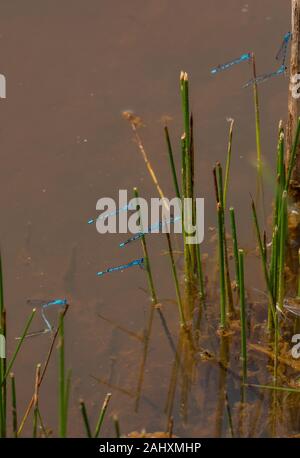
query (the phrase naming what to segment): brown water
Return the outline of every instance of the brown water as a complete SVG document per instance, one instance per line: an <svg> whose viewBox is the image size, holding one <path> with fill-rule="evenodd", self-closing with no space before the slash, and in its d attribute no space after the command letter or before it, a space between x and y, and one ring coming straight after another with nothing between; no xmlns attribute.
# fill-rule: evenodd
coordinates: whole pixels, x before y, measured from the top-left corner
<svg viewBox="0 0 300 458"><path fill-rule="evenodd" d="M29 312L26 298L67 297L71 305L67 320L67 362L74 372L69 431L71 435L84 435L77 400L84 397L93 422L106 392L110 389L113 394L109 412L119 414L122 432L145 428L149 431L166 429L167 420L165 406L174 357L158 317L155 313L138 412L134 409L143 348L140 341L99 318L99 314L135 333L142 334L148 320L149 304L145 273L137 268L102 278L96 278L96 271L142 256L139 243L121 251L117 245L124 238L117 235L100 236L86 221L95 214L96 201L103 196L116 197L119 190L138 186L141 194L147 198L155 195L155 190L132 138L130 127L121 117L121 111L130 109L141 116L146 126L140 133L166 195L173 196L173 190L161 123L162 115L173 117L170 129L177 156L182 128L179 88L179 72L183 69L190 74L192 107L196 131L198 194L206 198L205 214L206 238L203 251L212 251L209 228L216 224L211 169L214 162L225 158L228 126L227 116L236 120L229 202L236 208L240 241L244 247L253 247L253 233L250 229L249 191L255 192L255 143L252 92L241 87L252 76L247 63L215 77L210 76L210 68L248 51L256 51L258 73L275 70L274 56L284 33L289 30L289 1L256 0L246 6L244 0L208 1L153 0L142 3L136 0L101 2L97 1L17 1L0 6L0 26L1 72L7 77L7 99L1 102L0 235L5 275L5 295L8 312L9 354ZM242 432L237 424L240 393L232 377L226 382L223 369L209 362L199 362L183 396L180 376L172 410L176 434L180 436L230 436L228 409L232 409L234 430L243 435L270 435L274 433L263 420L269 416L270 393L263 393L263 399L250 392L253 412L259 406L263 415L251 430L247 417ZM260 91L264 158L269 167L274 165L277 126L280 118L286 118L287 79L279 78L262 85ZM19 409L22 413L32 394L35 364L45 359L50 340L48 335L27 340L16 366ZM152 236L149 242L155 282L160 298L174 299L175 295L168 258L161 254L166 247L164 237ZM41 407L45 424L57 431L57 367L55 357L51 362L41 393ZM278 435L299 433L299 417L293 418L285 400L285 416L278 418ZM176 344L178 334L176 305L166 300L162 308ZM210 338L206 343L210 350L219 354L219 340ZM249 267L250 287L260 285L260 280ZM103 431L105 435L113 435L112 421L108 416ZM96 382L91 376L106 380L123 391ZM271 182L267 181L266 200L270 208ZM227 383L229 408L225 406L223 394ZM255 365L265 367L265 360L261 355ZM238 365L237 347L231 365ZM271 382L266 373L259 382Z"/></svg>

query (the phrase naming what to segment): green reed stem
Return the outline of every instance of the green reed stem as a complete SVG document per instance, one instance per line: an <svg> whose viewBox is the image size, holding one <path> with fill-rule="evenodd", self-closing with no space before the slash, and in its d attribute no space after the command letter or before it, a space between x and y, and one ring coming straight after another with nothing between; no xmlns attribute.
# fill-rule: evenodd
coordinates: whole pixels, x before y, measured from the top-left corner
<svg viewBox="0 0 300 458"><path fill-rule="evenodd" d="M34 403L33 422L33 438L37 437L38 420L39 402L39 384L40 376L41 364L38 364L36 368L35 379L34 398Z"/></svg>
<svg viewBox="0 0 300 458"><path fill-rule="evenodd" d="M235 265L236 283L238 292L239 292L240 286L240 281L239 276L240 272L239 265L239 256L238 245L237 234L235 216L235 212L233 207L229 208L230 218L231 230L232 234L233 248L234 257Z"/></svg>
<svg viewBox="0 0 300 458"><path fill-rule="evenodd" d="M139 218L139 222L142 234L141 241L143 250L144 258L144 262L147 274L149 289L150 289L151 297L152 304L154 305L158 303L158 300L156 292L154 285L151 268L148 253L145 235L144 236L143 229L143 224L141 220L141 215ZM139 195L138 190L135 186L134 191L134 195L138 203ZM138 206L139 216L140 214L140 207Z"/></svg>
<svg viewBox="0 0 300 458"><path fill-rule="evenodd" d="M87 437L92 439L92 435L89 421L85 404L83 400L81 398L80 403L80 409L82 416L83 421Z"/></svg>
<svg viewBox="0 0 300 458"><path fill-rule="evenodd" d="M166 235L168 244L168 249L170 257L172 269L172 272L174 280L176 292L178 306L180 321L181 326L187 327L186 326L186 322L184 314L183 305L180 290L177 274L176 267L174 259L171 241L170 235L167 231Z"/></svg>
<svg viewBox="0 0 300 458"><path fill-rule="evenodd" d="M271 309L274 322L275 324L276 308L275 301L272 289L268 271L267 263L262 241L261 236L258 220L255 205L253 199L252 200L251 204L252 208L252 214L257 236L258 243L262 264L264 276L270 300Z"/></svg>
<svg viewBox="0 0 300 458"><path fill-rule="evenodd" d="M226 301L226 307L228 312L234 313L233 300L232 290L230 277L229 266L227 245L226 234L225 222L224 201L223 176L222 169L220 162L217 162L216 166L217 186L218 190L217 195L219 196L219 200L221 205L222 227L223 234L224 252L224 261L225 279Z"/></svg>
<svg viewBox="0 0 300 458"><path fill-rule="evenodd" d="M13 435L16 439L18 437L17 434L18 429L17 412L17 403L16 392L15 377L13 373L10 373L11 383L11 388L12 408L12 419Z"/></svg>
<svg viewBox="0 0 300 458"><path fill-rule="evenodd" d="M186 72L181 72L180 79L180 84L182 103L182 108L184 125L185 139L186 160L187 168L186 175L187 173L187 192L189 198L190 194L191 179L190 174L191 168L189 151L190 149L190 124L189 101L189 87L188 76Z"/></svg>
<svg viewBox="0 0 300 458"><path fill-rule="evenodd" d="M182 156L181 154L182 160L181 166L182 186L182 229L183 233L184 253L184 268L185 290L186 297L188 303L191 296L192 274L192 266L190 253L189 246L186 242L185 219L184 204L184 200L187 196L186 171L186 134L183 134L181 138L181 150Z"/></svg>
<svg viewBox="0 0 300 458"><path fill-rule="evenodd" d="M273 230L272 243L272 248L270 268L270 284L275 302L277 301L278 279L278 228L276 225ZM274 325L272 313L272 308L269 302L268 313L268 330L272 330Z"/></svg>
<svg viewBox="0 0 300 458"><path fill-rule="evenodd" d="M181 198L180 193L177 177L176 169L174 161L173 151L170 139L168 128L166 125L164 128L166 142L167 144L168 153L170 164L173 180L174 187L175 189L175 193L178 198Z"/></svg>
<svg viewBox="0 0 300 458"><path fill-rule="evenodd" d="M187 73L181 71L180 80L180 84L182 103L182 107L184 130L185 137L182 146L184 145L185 151L184 155L185 163L185 197L193 199L193 159L191 139L191 131L190 129L192 121L190 117L189 102L189 82ZM187 264L185 274L186 272L186 278L187 296L189 301L191 294L191 290L195 265L194 246L190 244L186 246L186 260ZM193 209L188 206L188 212L187 217L189 222L193 222Z"/></svg>
<svg viewBox="0 0 300 458"><path fill-rule="evenodd" d="M224 204L224 210L226 210L227 196L228 187L229 183L230 166L231 162L232 145L233 129L234 121L232 118L230 121L229 133L228 146L226 164L225 174L224 187L224 198L223 196Z"/></svg>
<svg viewBox="0 0 300 458"><path fill-rule="evenodd" d="M239 271L240 293L240 309L241 331L241 357L243 365L243 383L245 383L247 379L247 340L246 331L247 327L246 320L246 301L245 297L244 274L244 250L239 249Z"/></svg>
<svg viewBox="0 0 300 458"><path fill-rule="evenodd" d="M114 415L113 418L114 426L115 430L116 438L120 438L121 437L120 428L119 420L117 415Z"/></svg>
<svg viewBox="0 0 300 458"><path fill-rule="evenodd" d="M68 369L67 373L65 391L65 422L66 434L67 436L68 418L68 414L69 402L71 386L72 370L70 369Z"/></svg>
<svg viewBox="0 0 300 458"><path fill-rule="evenodd" d="M7 377L11 371L14 363L23 343L26 336L29 328L36 312L36 309L33 309L31 314L28 319L21 337L20 338L17 346L12 358L8 364L6 372L2 380L2 386L5 382Z"/></svg>
<svg viewBox="0 0 300 458"><path fill-rule="evenodd" d="M206 293L205 292L205 287L203 271L202 263L201 254L200 244L197 244L196 246L196 250L197 270L197 275L199 287L199 295L201 300L204 300L205 298Z"/></svg>
<svg viewBox="0 0 300 458"><path fill-rule="evenodd" d="M285 249L286 245L287 225L287 191L284 191L282 195L281 209L280 216L280 231L279 238L280 236L279 247L279 274L278 297L278 306L281 311L283 310L283 303L285 291L284 279L285 275L284 276L285 264Z"/></svg>
<svg viewBox="0 0 300 458"><path fill-rule="evenodd" d="M185 141L184 146L185 144L185 155L186 177L186 197L192 197L192 181L191 172L192 168L191 165L190 144L191 146L190 137L190 124L189 101L189 86L188 77L187 73L182 72L180 78L180 82L182 102L182 108L184 125Z"/></svg>
<svg viewBox="0 0 300 458"><path fill-rule="evenodd" d="M225 328L227 324L226 313L226 298L225 279L224 256L224 243L223 220L223 214L222 209L220 201L217 205L218 227L218 234L219 238L218 242L219 248L219 261L220 283L220 327Z"/></svg>
<svg viewBox="0 0 300 458"><path fill-rule="evenodd" d="M112 393L107 393L107 394L104 400L99 416L96 426L95 432L94 434L94 438L98 438L100 433L101 429L105 416L108 406L110 400L112 395L110 394Z"/></svg>

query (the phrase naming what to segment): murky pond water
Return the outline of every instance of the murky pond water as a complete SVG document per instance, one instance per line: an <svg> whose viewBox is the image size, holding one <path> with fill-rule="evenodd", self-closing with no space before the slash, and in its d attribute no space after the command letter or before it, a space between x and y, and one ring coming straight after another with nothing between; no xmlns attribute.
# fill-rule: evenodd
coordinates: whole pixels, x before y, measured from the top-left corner
<svg viewBox="0 0 300 458"><path fill-rule="evenodd" d="M7 77L7 100L1 101L0 236L3 259L10 352L30 310L26 304L28 298L68 297L70 305L66 322L67 362L73 372L69 433L77 437L84 434L77 399L84 397L93 422L107 390L113 393L109 412L118 414L123 434L144 428L148 431L165 431L169 415L174 416L174 433L179 436L250 436L290 435L299 433L299 414L295 409L295 396L251 389L246 394L247 407L242 408L239 372L239 342L230 336L221 343L217 334L217 302L211 301L201 325L201 346L214 355L207 359L203 354L192 357L185 342L178 343L178 318L169 259L162 254L166 248L165 237L154 235L148 238L155 284L174 343L182 357L179 363L155 311L145 362L143 335L149 323L150 303L145 271L134 269L97 278L96 272L110 266L125 263L142 255L140 244L136 243L122 250L118 246L122 235L100 235L86 221L95 214L96 201L102 196L117 197L119 189L138 187L144 197L156 196L155 189L132 138L130 127L120 114L131 109L142 117L145 126L140 133L166 195L174 196L161 118L168 115L170 131L179 164L182 121L180 109L179 74L182 68L189 73L195 126L197 194L205 198L205 237L203 252L214 253L209 227L216 225L216 219L211 168L215 161L225 159L229 116L235 119L232 174L228 200L236 209L240 242L246 249L254 248L254 236L250 220L249 192L255 192L255 139L252 92L241 87L252 76L247 63L212 78L209 70L215 65L250 51L255 51L259 73L274 70L274 57L282 36L289 30L290 10L287 0L259 0L247 3L243 0L193 0L109 1L17 1L0 7L1 72ZM266 201L271 209L272 181L267 179L274 165L278 120L286 117L288 80L282 76L267 83L260 90L264 158L266 163ZM27 339L15 369L20 413L24 410L32 394L35 363L44 361L50 344L49 335ZM57 361L53 358L41 390L41 408L45 423L57 433ZM250 351L251 381L269 384L272 372L267 369L269 356L256 347ZM249 255L246 283L251 297L253 287L261 288L260 264ZM251 304L256 323L263 323L266 317L252 299ZM266 331L263 327L251 336L253 343L263 345ZM114 435L112 421L108 416L103 429L103 435ZM206 274L212 278L212 270L207 267ZM32 433L29 425L25 434Z"/></svg>

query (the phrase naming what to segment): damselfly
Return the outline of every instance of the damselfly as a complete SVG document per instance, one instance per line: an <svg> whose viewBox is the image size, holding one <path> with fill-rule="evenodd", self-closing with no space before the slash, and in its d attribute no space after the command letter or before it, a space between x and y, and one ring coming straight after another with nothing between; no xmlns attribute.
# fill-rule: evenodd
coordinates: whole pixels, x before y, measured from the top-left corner
<svg viewBox="0 0 300 458"><path fill-rule="evenodd" d="M276 60L281 61L281 64L284 65L286 60L287 51L289 42L292 36L291 32L289 32L285 34L281 45L276 55Z"/></svg>
<svg viewBox="0 0 300 458"><path fill-rule="evenodd" d="M131 210L130 204L128 204L116 210L111 212L105 212L98 216L99 217L89 219L87 224L91 224L96 223L97 220L102 219L106 219L112 216L115 216L124 211Z"/></svg>
<svg viewBox="0 0 300 458"><path fill-rule="evenodd" d="M103 271L97 272L97 276L102 276L105 274L117 271L122 271L131 267L136 266L140 266L142 267L144 263L144 258L139 258L141 259L137 259L127 264L122 265L114 267L111 267Z"/></svg>
<svg viewBox="0 0 300 458"><path fill-rule="evenodd" d="M279 69L276 71L258 76L257 78L249 80L243 87L246 88L255 83L257 84L262 83L273 77L279 76L283 74L284 74L287 69L288 68L284 65L281 65Z"/></svg>
<svg viewBox="0 0 300 458"><path fill-rule="evenodd" d="M122 248L126 246L126 245L134 241L138 240L148 233L152 233L156 231L159 231L162 227L175 222L181 220L181 216L177 216L177 217L168 219L164 222L160 221L148 227L148 230L143 232L143 231L137 233L119 245Z"/></svg>
<svg viewBox="0 0 300 458"><path fill-rule="evenodd" d="M28 337L36 336L38 335L47 333L53 331L54 328L46 316L45 311L47 309L51 308L55 306L61 307L65 307L67 304L67 300L65 299L54 299L44 300L40 299L32 300L28 299L26 303L35 308L40 308L42 318L46 326L46 328L42 330L28 334L25 336Z"/></svg>
<svg viewBox="0 0 300 458"><path fill-rule="evenodd" d="M222 64L219 65L211 70L211 72L212 74L216 74L220 72L230 68L235 65L238 64L248 61L251 59L252 55L251 53L244 53L246 54L242 54L240 57L226 63Z"/></svg>

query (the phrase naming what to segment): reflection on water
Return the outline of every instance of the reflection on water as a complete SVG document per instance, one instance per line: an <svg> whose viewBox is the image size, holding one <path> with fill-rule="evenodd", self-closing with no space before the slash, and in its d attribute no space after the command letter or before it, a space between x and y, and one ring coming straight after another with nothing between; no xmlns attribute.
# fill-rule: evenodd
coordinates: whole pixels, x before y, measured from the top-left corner
<svg viewBox="0 0 300 458"><path fill-rule="evenodd" d="M278 43L289 27L289 9L286 0L251 2L228 0L224 6L217 0L206 1L190 0L187 5L177 0L141 3L137 0L113 1L104 5L95 0L86 3L81 0L66 1L58 8L50 2L18 0L1 7L1 72L7 76L8 92L1 111L0 233L5 273L5 290L9 330L8 349L12 348L28 313L26 299L32 297L68 297L70 305L66 322L67 364L73 368L73 386L70 409L70 435L84 435L77 400L84 396L92 421L96 421L99 406L108 390L112 392L109 412L118 414L123 433L137 430L166 431L174 420L174 434L181 436L262 436L299 434L298 395L241 386L238 323L232 335L222 338L216 334L218 312L214 282L214 243L210 243L210 228L216 224L211 169L216 160L225 160L228 116L235 119L231 182L227 202L235 206L241 244L253 251L253 233L249 233L250 214L249 191L255 192L255 168L251 166L255 157L255 140L251 91L242 89L242 84L252 76L247 63L212 79L209 71L215 65L252 50L256 52L259 75L271 69ZM114 235L101 236L86 223L100 197L116 197L119 190L138 186L142 197L157 196L121 114L126 109L141 114L144 125L142 135L152 163L167 196L174 196L161 120L167 116L178 168L180 163L180 136L182 132L179 96L179 73L183 68L189 72L192 85L192 105L195 127L197 193L206 199L205 213L206 235L203 250L211 255L206 270L212 290L207 310L197 317L199 329L193 339L179 332L169 260L163 254L166 249L165 237L148 236L154 279L162 306L156 309L150 306L144 271L137 269L99 279L95 273L109 265L122 265L143 255L139 244L120 251L123 236ZM262 149L267 171L275 162L277 121L286 116L287 80L277 78L261 87L263 139ZM250 328L249 381L271 385L273 364L264 326L265 318L249 287ZM34 371L37 362L44 361L50 344L49 335L27 340L15 370L17 383L22 386L18 401L20 410L25 409L32 395ZM41 390L41 408L45 423L57 433L57 371L55 357L51 362ZM279 375L281 384L295 383L297 369L287 357L280 362ZM247 283L260 289L261 281L255 256L249 253ZM103 435L114 435L112 421L108 416L103 427ZM265 200L269 202L273 186L267 184ZM178 253L176 259L180 268L183 261Z"/></svg>

